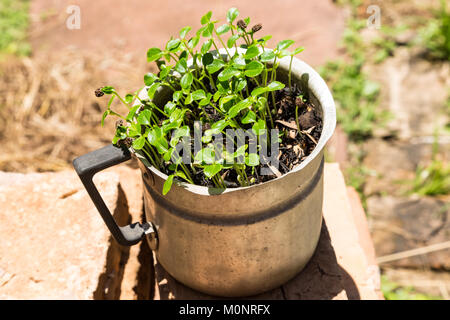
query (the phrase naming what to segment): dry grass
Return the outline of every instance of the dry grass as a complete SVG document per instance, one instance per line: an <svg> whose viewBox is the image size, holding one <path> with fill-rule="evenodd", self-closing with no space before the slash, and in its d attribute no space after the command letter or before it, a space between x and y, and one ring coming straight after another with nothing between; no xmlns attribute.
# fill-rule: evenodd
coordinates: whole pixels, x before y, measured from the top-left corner
<svg viewBox="0 0 450 320"><path fill-rule="evenodd" d="M119 61L106 57L88 57L70 51L60 52L54 57L47 57L38 61L27 58L11 58L0 63L0 141L2 148L0 155L0 170L21 172L44 171L55 171L70 167L72 160L77 156L102 146L110 142L113 135L114 121L108 121L103 129L100 125L101 115L107 103L107 98L95 98L93 93L96 88L107 84L117 86L118 90L125 88L138 89L142 82L141 78L146 68L135 61ZM119 110L124 107L116 106Z"/></svg>

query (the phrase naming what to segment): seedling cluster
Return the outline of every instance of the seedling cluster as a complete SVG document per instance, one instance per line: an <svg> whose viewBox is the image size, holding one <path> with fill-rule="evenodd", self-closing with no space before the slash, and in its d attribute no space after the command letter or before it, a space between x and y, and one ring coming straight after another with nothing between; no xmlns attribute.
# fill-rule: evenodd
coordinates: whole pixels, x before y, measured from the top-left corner
<svg viewBox="0 0 450 320"><path fill-rule="evenodd" d="M148 73L143 77L148 97L138 96L142 89L123 97L110 85L96 90L96 96L110 95L108 106L102 118L102 125L108 115L119 116L113 143L141 150L153 166L168 175L163 190L164 195L170 190L174 179L202 185L220 188L246 186L263 181L256 170L261 166L259 156L249 152L247 142L232 153L222 149L219 154L214 145L213 136L220 133L226 135L226 129L252 130L256 137L280 127L278 122L283 122L282 113L277 106L277 94L283 90L293 96L301 91L291 83L291 70L286 84L277 81L277 71L280 59L287 56L291 57L291 66L293 57L303 50L302 46L291 51L286 50L295 43L291 40L280 41L274 50L267 49L267 42L272 36L255 37L262 27L260 23L249 28L250 18L236 21L239 13L235 7L227 12L225 25L213 19L211 10L201 18L201 28L190 36L191 26L180 29L179 37L170 39L164 49L152 48L147 51L147 61L157 63L159 74ZM195 154L191 152L188 156L193 162L186 163L176 151L176 146L184 138L193 136L195 122L200 122L202 129L201 150ZM305 146L301 132L309 128L301 128L298 120L299 108L306 112L307 100L304 94L296 97L294 137L289 127L279 132L278 140L282 142L289 137L301 145ZM153 103L154 96L164 87L171 92L171 99L163 106ZM118 99L130 109L128 115L121 115L110 109L114 99ZM258 139L258 151L261 147L262 139ZM221 55L218 48L224 48Z"/></svg>

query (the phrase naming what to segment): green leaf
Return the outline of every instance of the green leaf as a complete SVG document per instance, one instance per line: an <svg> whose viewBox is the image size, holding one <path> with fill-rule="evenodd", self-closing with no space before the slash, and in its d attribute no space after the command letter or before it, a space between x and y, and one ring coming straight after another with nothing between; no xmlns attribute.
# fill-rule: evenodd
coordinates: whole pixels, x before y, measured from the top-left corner
<svg viewBox="0 0 450 320"><path fill-rule="evenodd" d="M137 150L139 150L143 148L145 144L145 138L146 137L143 136L139 137L140 138L134 140L132 144L132 147Z"/></svg>
<svg viewBox="0 0 450 320"><path fill-rule="evenodd" d="M116 129L115 135L112 141L113 144L116 144L119 140L124 139L127 137L126 130L127 132L127 128L122 126L121 126Z"/></svg>
<svg viewBox="0 0 450 320"><path fill-rule="evenodd" d="M267 102L267 97L266 99L263 95L263 97L259 97L257 101L257 103L259 107L260 110L264 110L266 106Z"/></svg>
<svg viewBox="0 0 450 320"><path fill-rule="evenodd" d="M164 112L169 115L175 110L176 106L176 104L171 101L170 101L166 103L164 107Z"/></svg>
<svg viewBox="0 0 450 320"><path fill-rule="evenodd" d="M128 132L129 136L134 137L140 136L141 134L141 125L138 123L132 123L129 127Z"/></svg>
<svg viewBox="0 0 450 320"><path fill-rule="evenodd" d="M204 25L210 22L211 17L212 15L212 11L207 12L204 16L202 16L201 20L201 24Z"/></svg>
<svg viewBox="0 0 450 320"><path fill-rule="evenodd" d="M259 87L252 90L251 95L253 97L257 97L257 96L266 92L267 92L267 88L265 87Z"/></svg>
<svg viewBox="0 0 450 320"><path fill-rule="evenodd" d="M236 57L233 61L233 67L237 68L238 69L245 69L246 65L246 63L245 59L240 57Z"/></svg>
<svg viewBox="0 0 450 320"><path fill-rule="evenodd" d="M163 54L161 50L158 48L152 48L147 51L147 58L148 62L151 62L157 60L161 58Z"/></svg>
<svg viewBox="0 0 450 320"><path fill-rule="evenodd" d="M209 94L203 99L199 102L199 106L201 106L201 107L209 104L211 99L212 95L211 93L207 93Z"/></svg>
<svg viewBox="0 0 450 320"><path fill-rule="evenodd" d="M231 94L233 95L228 95L221 98L219 104L219 108L223 110L224 110L224 105L231 101L237 97L236 94Z"/></svg>
<svg viewBox="0 0 450 320"><path fill-rule="evenodd" d="M188 182L190 182L188 178L187 179L186 175L181 171L175 173L176 176L181 178Z"/></svg>
<svg viewBox="0 0 450 320"><path fill-rule="evenodd" d="M214 163L215 159L215 155L214 151L210 148L204 148L198 152L195 156L194 160L198 163L205 163L210 164Z"/></svg>
<svg viewBox="0 0 450 320"><path fill-rule="evenodd" d="M129 112L126 117L126 120L129 121L133 120L133 119L135 116L137 111L140 107L140 105L136 105L131 108L130 108Z"/></svg>
<svg viewBox="0 0 450 320"><path fill-rule="evenodd" d="M180 39L175 39L168 41L168 42L166 46L166 50L173 52L177 50L181 43Z"/></svg>
<svg viewBox="0 0 450 320"><path fill-rule="evenodd" d="M182 91L177 91L173 93L173 101L178 102L179 100L183 95Z"/></svg>
<svg viewBox="0 0 450 320"><path fill-rule="evenodd" d="M182 122L182 119L177 119L177 120L170 122L162 126L163 130L163 131L165 134L174 129L178 129Z"/></svg>
<svg viewBox="0 0 450 320"><path fill-rule="evenodd" d="M107 110L103 113L101 121L101 125L103 128L105 119L110 113L110 112L111 111Z"/></svg>
<svg viewBox="0 0 450 320"><path fill-rule="evenodd" d="M200 40L200 37L199 36L195 36L189 40L188 45L192 49L196 47Z"/></svg>
<svg viewBox="0 0 450 320"><path fill-rule="evenodd" d="M181 117L185 116L184 115L186 111L186 109L182 110L177 108L178 109L173 110L169 118L171 123L183 118Z"/></svg>
<svg viewBox="0 0 450 320"><path fill-rule="evenodd" d="M240 35L238 34L234 34L236 35L233 35L228 39L227 44L228 48L232 48L237 40L238 38L239 40Z"/></svg>
<svg viewBox="0 0 450 320"><path fill-rule="evenodd" d="M170 148L163 156L163 160L166 161L170 161L171 159L172 154L174 150L174 148Z"/></svg>
<svg viewBox="0 0 450 320"><path fill-rule="evenodd" d="M172 66L168 66L162 65L161 68L161 70L159 74L159 78L162 80L164 80L170 72L172 68Z"/></svg>
<svg viewBox="0 0 450 320"><path fill-rule="evenodd" d="M223 130L229 123L229 121L224 119L223 119L214 123L211 127L211 129L216 130L216 129L220 131L219 132Z"/></svg>
<svg viewBox="0 0 450 320"><path fill-rule="evenodd" d="M273 37L271 35L267 35L257 40L258 43L265 43Z"/></svg>
<svg viewBox="0 0 450 320"><path fill-rule="evenodd" d="M302 52L303 50L304 52L304 47L299 47L295 49L292 54L295 55L296 55Z"/></svg>
<svg viewBox="0 0 450 320"><path fill-rule="evenodd" d="M139 113L137 120L139 124L144 125L150 125L151 117L152 114L150 110L146 109Z"/></svg>
<svg viewBox="0 0 450 320"><path fill-rule="evenodd" d="M132 94L126 94L125 98L124 99L125 102L129 104L133 101L134 95Z"/></svg>
<svg viewBox="0 0 450 320"><path fill-rule="evenodd" d="M244 117L243 119L242 117L241 123L246 124L248 124L256 121L256 115L253 111L249 110Z"/></svg>
<svg viewBox="0 0 450 320"><path fill-rule="evenodd" d="M148 92L148 97L152 100L154 96L154 95L157 90L161 85L160 83L156 82L154 83L149 87Z"/></svg>
<svg viewBox="0 0 450 320"><path fill-rule="evenodd" d="M287 56L291 56L293 55L290 51L286 50L281 50L283 51L279 52L277 56L279 57L277 58L281 58L280 59L285 57Z"/></svg>
<svg viewBox="0 0 450 320"><path fill-rule="evenodd" d="M201 141L206 144L207 144L212 141L212 134L210 135L206 135L202 136ZM206 134L206 131L205 132Z"/></svg>
<svg viewBox="0 0 450 320"><path fill-rule="evenodd" d="M219 59L215 59L212 63L206 66L207 71L212 74L216 72L222 68L225 64L225 62L224 61Z"/></svg>
<svg viewBox="0 0 450 320"><path fill-rule="evenodd" d="M241 101L232 107L230 109L228 113L229 118L233 118L241 111L249 107L252 103L249 98L246 99Z"/></svg>
<svg viewBox="0 0 450 320"><path fill-rule="evenodd" d="M236 91L242 91L247 85L247 81L245 79L241 79L241 81L240 79L236 86Z"/></svg>
<svg viewBox="0 0 450 320"><path fill-rule="evenodd" d="M217 31L216 29L217 34L221 35L226 33L232 28L227 24L225 24L217 28Z"/></svg>
<svg viewBox="0 0 450 320"><path fill-rule="evenodd" d="M219 134L224 128L230 124L229 120L222 119L214 123L211 127L211 129L206 130L203 137L210 137L214 134ZM210 140L207 141L202 139L202 141L206 143L208 143Z"/></svg>
<svg viewBox="0 0 450 320"><path fill-rule="evenodd" d="M191 73L187 73L181 78L180 83L181 87L185 89L191 88L190 87L193 81L193 75Z"/></svg>
<svg viewBox="0 0 450 320"><path fill-rule="evenodd" d="M233 77L234 76L238 77L241 73L240 71L230 67L223 70L223 71L219 73L218 77L219 81L226 81Z"/></svg>
<svg viewBox="0 0 450 320"><path fill-rule="evenodd" d="M258 166L260 163L260 159L258 155L259 154L254 153L250 153L246 158L245 156L245 161L246 165L254 167L254 166Z"/></svg>
<svg viewBox="0 0 450 320"><path fill-rule="evenodd" d="M239 13L238 9L233 7L234 8L230 8L227 13L227 22L229 23L231 23L235 20L239 14Z"/></svg>
<svg viewBox="0 0 450 320"><path fill-rule="evenodd" d="M213 23L209 23L204 29L202 35L204 37L211 37L214 30L214 25Z"/></svg>
<svg viewBox="0 0 450 320"><path fill-rule="evenodd" d="M163 188L163 195L166 195L170 190L173 183L174 175L169 175L167 179L164 183Z"/></svg>
<svg viewBox="0 0 450 320"><path fill-rule="evenodd" d="M184 104L187 105L191 104L193 102L193 98L192 93L189 93L185 99Z"/></svg>
<svg viewBox="0 0 450 320"><path fill-rule="evenodd" d="M254 132L258 135L262 135L264 132L266 128L266 123L261 119L259 119L253 126L252 128Z"/></svg>
<svg viewBox="0 0 450 320"><path fill-rule="evenodd" d="M293 40L284 40L280 41L277 45L277 50L280 51L281 51L288 48L290 46L295 43Z"/></svg>
<svg viewBox="0 0 450 320"><path fill-rule="evenodd" d="M214 59L214 58L212 54L213 53L207 52L202 56L202 62L203 66L207 66L213 63Z"/></svg>
<svg viewBox="0 0 450 320"><path fill-rule="evenodd" d="M222 168L222 165L220 164L212 164L204 167L204 173L207 178L211 178L218 173L219 173Z"/></svg>
<svg viewBox="0 0 450 320"><path fill-rule="evenodd" d="M245 144L241 146L240 146L233 155L234 155L235 159L237 157L244 156L245 154L246 148L247 150L247 145Z"/></svg>
<svg viewBox="0 0 450 320"><path fill-rule="evenodd" d="M105 86L101 88L101 91L106 94L111 94L116 91L115 90L112 86L111 86Z"/></svg>
<svg viewBox="0 0 450 320"><path fill-rule="evenodd" d="M262 62L266 62L271 61L275 58L275 55L273 51L271 50L269 51L265 51L261 54L260 59Z"/></svg>
<svg viewBox="0 0 450 320"><path fill-rule="evenodd" d="M170 146L175 147L181 137L189 136L190 130L188 126L184 126L180 128L179 128L174 132L170 141Z"/></svg>
<svg viewBox="0 0 450 320"><path fill-rule="evenodd" d="M206 94L205 94L204 90L200 89L195 91L192 93L192 95L193 100L201 100L205 98L206 98Z"/></svg>
<svg viewBox="0 0 450 320"><path fill-rule="evenodd" d="M254 77L258 75L264 70L264 66L261 62L257 61L251 61L246 67L245 75L248 77Z"/></svg>
<svg viewBox="0 0 450 320"><path fill-rule="evenodd" d="M148 86L152 85L155 81L156 79L157 81L158 77L152 73L146 73L148 74L144 75L144 82L146 86Z"/></svg>
<svg viewBox="0 0 450 320"><path fill-rule="evenodd" d="M283 89L286 86L282 83L277 81L273 81L266 87L268 91L274 91Z"/></svg>
<svg viewBox="0 0 450 320"><path fill-rule="evenodd" d="M173 136L172 138L178 139L185 136L189 136L190 132L190 130L188 126L183 126L175 131Z"/></svg>
<svg viewBox="0 0 450 320"><path fill-rule="evenodd" d="M190 25L185 27L180 30L180 38L183 39L184 39L187 34L191 29Z"/></svg>
<svg viewBox="0 0 450 320"><path fill-rule="evenodd" d="M175 70L179 73L182 74L186 73L188 69L187 62L186 58L183 58L179 60L175 66Z"/></svg>
<svg viewBox="0 0 450 320"><path fill-rule="evenodd" d="M148 132L148 134L147 138L150 143L151 144L156 147L157 151L161 154L167 153L168 149L168 143L165 137L164 136L163 128L158 127L154 127L153 129Z"/></svg>
<svg viewBox="0 0 450 320"><path fill-rule="evenodd" d="M212 39L208 39L208 40L204 42L201 48L201 53L203 54L207 53L210 49L212 45Z"/></svg>
<svg viewBox="0 0 450 320"><path fill-rule="evenodd" d="M187 50L183 50L180 55L179 58L179 59L183 59L183 58L187 59L188 58L188 54L189 54Z"/></svg>
<svg viewBox="0 0 450 320"><path fill-rule="evenodd" d="M219 91L217 91L213 96L214 103L215 101L216 103L221 96L221 92Z"/></svg>
<svg viewBox="0 0 450 320"><path fill-rule="evenodd" d="M250 59L254 58L258 56L260 52L259 53L259 48L256 46L250 46L245 53L245 59Z"/></svg>

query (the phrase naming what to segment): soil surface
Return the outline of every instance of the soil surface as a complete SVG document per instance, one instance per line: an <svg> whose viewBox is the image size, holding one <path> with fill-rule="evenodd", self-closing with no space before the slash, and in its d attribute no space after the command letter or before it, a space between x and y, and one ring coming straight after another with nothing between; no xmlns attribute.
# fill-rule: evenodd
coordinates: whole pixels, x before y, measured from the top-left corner
<svg viewBox="0 0 450 320"><path fill-rule="evenodd" d="M274 127L272 128L279 130L281 141L277 158L280 166L276 166L271 163L267 164L261 164L255 167L251 167L247 166L245 174L248 176L251 185L269 181L289 172L301 163L314 149L319 141L323 125L323 121L317 106L308 99L308 92L302 90L294 84L292 88L286 87L283 89L275 92L275 107L272 102L272 99L268 99L269 109L275 111L273 117ZM227 187L241 187L235 170L223 170L226 172L221 176ZM196 184L209 187L214 187L212 181L204 176L203 171L199 171L196 173L190 172ZM210 117L217 121L221 120L220 115L212 108ZM267 138L268 146L268 151L271 155L270 144L271 138L268 134ZM245 131L251 129L252 124L242 126ZM203 126L203 132L209 129L209 124ZM267 174L261 175L262 169L272 174ZM227 142L225 137L221 143L224 147ZM270 125L269 118L266 125ZM166 174L172 174L168 170ZM298 114L298 124L296 120ZM195 131L191 127L191 132Z"/></svg>

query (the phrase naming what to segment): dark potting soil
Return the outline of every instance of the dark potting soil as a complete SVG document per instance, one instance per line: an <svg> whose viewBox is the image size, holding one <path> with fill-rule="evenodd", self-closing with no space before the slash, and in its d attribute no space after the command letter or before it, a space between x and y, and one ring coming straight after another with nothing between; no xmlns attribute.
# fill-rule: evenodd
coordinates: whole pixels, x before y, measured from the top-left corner
<svg viewBox="0 0 450 320"><path fill-rule="evenodd" d="M279 152L278 156L279 164L278 168L261 164L255 167L248 167L245 172L249 180L253 180L252 185L268 181L287 173L297 166L314 150L321 135L323 124L320 110L313 104L311 100L303 98L308 96L298 86L294 85L291 90L288 86L281 90L275 92L275 107L269 94L268 101L270 110L276 110L272 116L274 124L274 128L278 129L281 136L281 141L279 145ZM222 177L225 183L228 188L239 187L237 173L233 170L228 170L224 169ZM214 187L213 183L205 177L202 170L196 170L195 174L190 168L190 172L195 184L208 187ZM221 116L214 107L208 106L205 110L209 119L214 122L221 120ZM260 175L260 171L263 167L268 168L273 174ZM205 131L211 128L209 123L205 121L202 130ZM299 134L296 119L296 108L298 113L298 125L301 129ZM244 130L252 128L252 124L243 127ZM165 174L171 174L167 167ZM224 137L223 145L225 149L226 141ZM268 118L267 123L270 127L270 121ZM270 142L270 136L266 139ZM252 84L248 84L250 89Z"/></svg>

